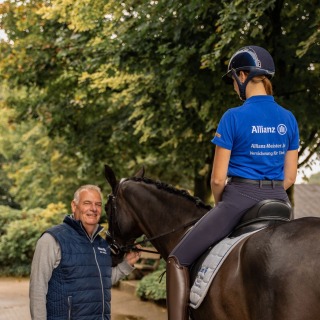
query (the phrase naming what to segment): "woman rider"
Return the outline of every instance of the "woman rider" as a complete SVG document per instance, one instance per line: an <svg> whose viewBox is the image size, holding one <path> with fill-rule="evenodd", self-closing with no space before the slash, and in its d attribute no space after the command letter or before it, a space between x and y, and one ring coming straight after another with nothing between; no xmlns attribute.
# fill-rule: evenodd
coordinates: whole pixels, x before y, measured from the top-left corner
<svg viewBox="0 0 320 320"><path fill-rule="evenodd" d="M188 319L189 281L189 266L210 246L216 243L228 235L237 224L246 211L260 201L267 199L277 199L289 201L286 191L295 181L297 172L297 166L299 142L299 135L297 122L293 114L276 103L274 99L270 80L274 74L275 70L273 59L266 49L256 46L247 46L240 49L231 57L225 77L233 83L234 89L244 103L240 106L227 110L221 119L212 142L216 145L211 178L211 187L216 206L206 214L184 237L171 253L167 262L167 303L169 320L183 320Z"/></svg>

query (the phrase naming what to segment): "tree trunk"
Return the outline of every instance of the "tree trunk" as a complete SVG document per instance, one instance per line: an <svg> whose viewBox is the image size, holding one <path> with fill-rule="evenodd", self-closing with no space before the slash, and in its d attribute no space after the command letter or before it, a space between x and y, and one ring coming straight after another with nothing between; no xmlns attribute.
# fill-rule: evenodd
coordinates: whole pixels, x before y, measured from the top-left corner
<svg viewBox="0 0 320 320"><path fill-rule="evenodd" d="M294 185L292 185L288 190L287 188L287 192L288 196L293 208L294 208ZM293 217L294 219L294 216Z"/></svg>
<svg viewBox="0 0 320 320"><path fill-rule="evenodd" d="M212 157L208 157L205 162L205 171L204 168L200 169L199 165L195 165L194 178L194 196L195 196L201 199L204 203L208 204L212 204L212 196L210 183L212 167L212 160L214 155L213 151Z"/></svg>
<svg viewBox="0 0 320 320"><path fill-rule="evenodd" d="M194 183L194 196L200 198L204 203L209 204L209 203L211 200L211 192L210 183L208 186L208 174L207 174L204 176L197 174L195 174Z"/></svg>

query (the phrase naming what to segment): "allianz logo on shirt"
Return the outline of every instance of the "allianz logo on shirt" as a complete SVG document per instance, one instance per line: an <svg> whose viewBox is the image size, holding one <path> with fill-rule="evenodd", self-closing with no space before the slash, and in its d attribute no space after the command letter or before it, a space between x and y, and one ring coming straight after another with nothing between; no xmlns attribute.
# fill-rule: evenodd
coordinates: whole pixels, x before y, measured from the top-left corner
<svg viewBox="0 0 320 320"><path fill-rule="evenodd" d="M272 127L268 127L257 125L259 126L252 126L252 130L251 133L258 134L273 133L277 133L278 131L278 134L282 135L286 134L287 130L287 128L284 124L280 124L276 127L278 128Z"/></svg>
<svg viewBox="0 0 320 320"><path fill-rule="evenodd" d="M107 254L107 252L105 248L98 247L99 253L106 254Z"/></svg>

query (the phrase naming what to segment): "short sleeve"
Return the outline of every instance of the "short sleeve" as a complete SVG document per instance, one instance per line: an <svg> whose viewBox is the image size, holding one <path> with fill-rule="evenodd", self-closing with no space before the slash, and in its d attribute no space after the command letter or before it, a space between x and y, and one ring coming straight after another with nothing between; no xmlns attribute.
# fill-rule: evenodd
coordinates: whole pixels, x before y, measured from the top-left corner
<svg viewBox="0 0 320 320"><path fill-rule="evenodd" d="M235 123L234 123L232 114L229 110L225 112L220 121L216 132L214 138L210 141L213 143L219 146L232 151L234 136Z"/></svg>
<svg viewBox="0 0 320 320"><path fill-rule="evenodd" d="M292 135L289 144L288 150L297 150L299 147L299 130L297 122L295 118L292 113L293 120L292 129Z"/></svg>

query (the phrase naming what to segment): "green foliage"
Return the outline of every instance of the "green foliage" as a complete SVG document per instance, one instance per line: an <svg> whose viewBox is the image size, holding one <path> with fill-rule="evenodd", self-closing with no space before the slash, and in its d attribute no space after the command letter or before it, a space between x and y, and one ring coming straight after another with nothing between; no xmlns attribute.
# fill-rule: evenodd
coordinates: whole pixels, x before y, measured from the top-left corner
<svg viewBox="0 0 320 320"><path fill-rule="evenodd" d="M62 222L63 217L66 213L66 207L61 203L59 204L49 204L46 209L41 209L39 208L26 211L14 210L0 205L0 221L2 228L1 227L0 250L0 265L1 275L7 275L24 276L28 275L30 271L30 267L35 247L37 241L43 232L50 227Z"/></svg>
<svg viewBox="0 0 320 320"><path fill-rule="evenodd" d="M145 276L139 282L136 291L136 293L141 299L146 300L152 300L160 302L166 299L166 276L164 273L165 270L164 267L160 267L158 270Z"/></svg>
<svg viewBox="0 0 320 320"><path fill-rule="evenodd" d="M87 0L83 1L55 0L7 1L0 4L0 22L9 39L0 43L0 72L5 92L2 96L5 102L0 107L14 109L14 114L0 119L1 137L10 144L0 146L0 152L8 193L24 207L46 206L50 202L69 201L70 191L80 184L91 182L107 188L103 175L103 166L106 162L121 176L131 175L141 164L148 167L148 175L194 191L195 195L207 201L210 191L209 181L213 156L213 147L210 142L222 114L226 109L240 104L232 90L221 81L231 54L242 45L256 44L267 48L273 54L276 65L274 84L277 100L297 116L301 132L301 152L309 150L310 156L319 149L319 39L319 10L315 0L301 2L274 0L263 3L259 0L209 1L190 0L174 1L161 0L149 1Z"/></svg>
<svg viewBox="0 0 320 320"><path fill-rule="evenodd" d="M0 239L5 232L8 225L13 221L22 219L23 215L24 215L22 211L20 210L13 209L7 206L2 206L1 204L0 209Z"/></svg>
<svg viewBox="0 0 320 320"><path fill-rule="evenodd" d="M67 190L76 190L78 186L82 181L80 168L81 160L80 156L68 154L65 150L68 148L65 138L57 136L55 137L50 137L46 128L42 123L34 119L18 123L17 112L3 105L0 109L0 152L3 156L2 167L2 174L9 181L5 184L9 185L9 193L15 195L15 200L19 202L24 208L46 207L48 203L56 203L61 201L68 205L72 196ZM27 100L32 98L27 96L21 92L16 93Z"/></svg>
<svg viewBox="0 0 320 320"><path fill-rule="evenodd" d="M20 206L14 199L11 195L9 190L11 187L12 182L8 179L7 174L3 171L5 170L0 170L0 181L2 182L0 186L0 205L7 206L8 206L12 208L18 209L22 208ZM4 163L5 161L4 157L0 154L0 163Z"/></svg>

